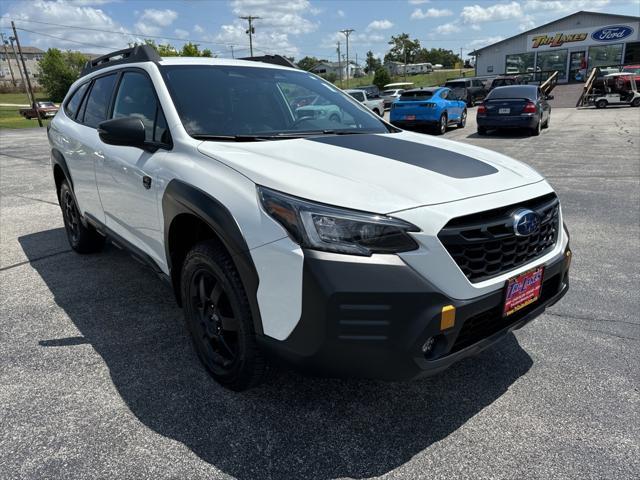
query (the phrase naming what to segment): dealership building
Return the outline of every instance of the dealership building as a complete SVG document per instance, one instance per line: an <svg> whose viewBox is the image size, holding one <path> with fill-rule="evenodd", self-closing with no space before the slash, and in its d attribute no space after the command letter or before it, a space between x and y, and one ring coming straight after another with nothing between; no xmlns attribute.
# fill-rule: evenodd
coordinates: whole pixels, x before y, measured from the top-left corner
<svg viewBox="0 0 640 480"><path fill-rule="evenodd" d="M614 67L622 65L640 65L640 17L581 11L562 18L477 50L470 54L476 58L476 72L477 76L488 75L559 71L559 83L583 80L585 71L597 67Z"/></svg>

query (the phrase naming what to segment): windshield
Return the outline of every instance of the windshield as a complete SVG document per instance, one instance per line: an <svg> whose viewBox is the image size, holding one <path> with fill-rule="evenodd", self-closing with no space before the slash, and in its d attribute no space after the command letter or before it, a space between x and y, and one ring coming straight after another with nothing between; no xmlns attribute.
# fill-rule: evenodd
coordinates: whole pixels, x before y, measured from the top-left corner
<svg viewBox="0 0 640 480"><path fill-rule="evenodd" d="M386 125L376 116L360 107L331 84L309 73L271 68L203 65L162 66L162 72L183 125L188 133L194 137L221 136L302 136L306 134L341 133L387 133L394 130Z"/></svg>

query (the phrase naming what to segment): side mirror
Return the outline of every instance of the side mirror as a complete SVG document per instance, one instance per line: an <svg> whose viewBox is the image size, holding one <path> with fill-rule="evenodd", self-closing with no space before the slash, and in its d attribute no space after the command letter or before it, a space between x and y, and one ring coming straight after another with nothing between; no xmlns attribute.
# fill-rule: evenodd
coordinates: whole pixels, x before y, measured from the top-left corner
<svg viewBox="0 0 640 480"><path fill-rule="evenodd" d="M125 117L105 121L99 124L98 131L99 137L104 143L112 145L127 146L135 147L145 149L145 142L146 134L144 125L141 119L130 117Z"/></svg>
<svg viewBox="0 0 640 480"><path fill-rule="evenodd" d="M554 99L554 95L550 94L548 95L546 95L546 99L549 100L550 100Z"/></svg>

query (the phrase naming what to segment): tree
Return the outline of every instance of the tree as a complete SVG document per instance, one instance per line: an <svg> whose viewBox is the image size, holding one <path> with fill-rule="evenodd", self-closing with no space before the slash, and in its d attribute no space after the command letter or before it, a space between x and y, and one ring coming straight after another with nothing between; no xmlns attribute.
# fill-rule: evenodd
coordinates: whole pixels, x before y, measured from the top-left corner
<svg viewBox="0 0 640 480"><path fill-rule="evenodd" d="M194 44L190 42L184 44L181 51L180 56L189 57L200 57L201 53L197 44Z"/></svg>
<svg viewBox="0 0 640 480"><path fill-rule="evenodd" d="M384 85L391 83L391 77L388 71L384 67L379 67L375 72L373 83L375 85L379 87L377 88L383 89Z"/></svg>
<svg viewBox="0 0 640 480"><path fill-rule="evenodd" d="M305 56L297 62L297 65L301 70L308 71L310 70L319 63L321 62L319 59L313 56Z"/></svg>
<svg viewBox="0 0 640 480"><path fill-rule="evenodd" d="M415 63L415 59L417 54L421 48L420 43L418 39L410 40L409 35L405 33L396 36L392 36L391 39L388 43L392 46L389 52L385 55L384 59L385 63L389 61L394 61L404 63Z"/></svg>
<svg viewBox="0 0 640 480"><path fill-rule="evenodd" d="M437 49L433 48L429 50L423 48L419 50L416 56L417 63L428 62L434 64L441 64L446 67L453 67L457 63L461 61L460 57L452 51L440 48Z"/></svg>
<svg viewBox="0 0 640 480"><path fill-rule="evenodd" d="M39 63L40 69L40 74L39 81L51 100L55 102L61 102L72 84L79 76L81 71L88 59L86 56L78 52L73 52L69 51L65 52L55 48L49 48Z"/></svg>
<svg viewBox="0 0 640 480"><path fill-rule="evenodd" d="M205 49L203 50L202 51L202 57L213 57L213 54L211 50L209 49Z"/></svg>
<svg viewBox="0 0 640 480"><path fill-rule="evenodd" d="M378 68L382 66L380 59L374 56L373 52L370 50L366 53L365 70L364 68L365 73L376 72Z"/></svg>

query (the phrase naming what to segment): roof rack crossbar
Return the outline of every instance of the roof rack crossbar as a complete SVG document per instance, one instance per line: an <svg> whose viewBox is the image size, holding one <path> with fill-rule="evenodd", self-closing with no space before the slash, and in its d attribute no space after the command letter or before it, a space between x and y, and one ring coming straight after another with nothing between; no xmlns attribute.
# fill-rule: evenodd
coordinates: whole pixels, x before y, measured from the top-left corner
<svg viewBox="0 0 640 480"><path fill-rule="evenodd" d="M256 56L240 58L242 60L254 61L259 62L294 68L298 69L298 66L296 65L287 58L281 55L265 55L261 56Z"/></svg>
<svg viewBox="0 0 640 480"><path fill-rule="evenodd" d="M124 49L101 56L88 61L85 65L81 73L82 76L105 67L119 64L141 62L147 61L158 62L162 59L153 47L146 45L139 45L131 48Z"/></svg>

